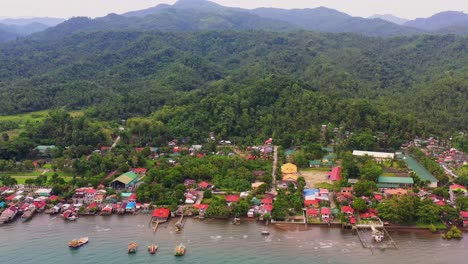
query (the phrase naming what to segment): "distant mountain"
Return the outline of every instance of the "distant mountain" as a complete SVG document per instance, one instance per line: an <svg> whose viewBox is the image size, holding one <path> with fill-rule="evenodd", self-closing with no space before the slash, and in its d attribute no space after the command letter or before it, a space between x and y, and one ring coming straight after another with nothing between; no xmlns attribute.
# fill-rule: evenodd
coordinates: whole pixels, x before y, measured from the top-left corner
<svg viewBox="0 0 468 264"><path fill-rule="evenodd" d="M214 12L196 9L167 7L168 8L157 8L158 11L152 14L144 16L134 16L111 14L101 18L93 19L82 17L76 17L47 30L43 33L48 37L60 37L71 33L78 32L107 31L105 30L120 31L160 31L169 32L192 31L221 30L255 30L288 31L300 28L286 22L265 18L246 12L240 11L233 9L225 9Z"/></svg>
<svg viewBox="0 0 468 264"><path fill-rule="evenodd" d="M0 20L0 24L25 26L25 25L37 23L45 25L50 27L55 26L65 21L65 19L61 18L40 17L37 17L33 18L1 18Z"/></svg>
<svg viewBox="0 0 468 264"><path fill-rule="evenodd" d="M159 11L171 8L184 9L193 9L202 10L206 12L212 12L224 10L229 8L220 5L213 2L202 0L179 0L171 6L167 4L160 4L156 6L147 9L129 12L122 14L122 16L129 17L143 17L152 14L154 14Z"/></svg>
<svg viewBox="0 0 468 264"><path fill-rule="evenodd" d="M48 37L54 36L58 37L75 32L106 31L106 30L119 31L180 31L231 30L258 30L281 31L308 30L320 32L343 33L349 32L362 34L370 36L385 37L431 33L451 33L462 34L466 31L462 25L450 23L445 23L435 30L429 30L416 26L412 26L400 25L387 21L390 15L385 15L381 18L369 19L351 16L333 9L322 7L311 9L295 9L289 10L273 8L260 8L251 10L238 8L225 7L209 1L201 0L180 0L172 5L162 4L147 9L125 13L121 15L112 14L96 19L82 18L74 18L46 31Z"/></svg>
<svg viewBox="0 0 468 264"><path fill-rule="evenodd" d="M377 36L385 36L406 35L418 33L422 31L397 25L381 19L368 19L350 16L336 10L323 7L312 9L295 9L289 10L273 8L260 8L252 10L251 12L260 16L284 21L301 27L305 29L317 31L338 33L347 32L361 33L366 35Z"/></svg>
<svg viewBox="0 0 468 264"><path fill-rule="evenodd" d="M29 23L31 24L21 25L12 25L0 24L0 42L3 42L13 40L17 38L18 37L26 36L31 34L37 32L45 30L48 26L43 24L37 23Z"/></svg>
<svg viewBox="0 0 468 264"><path fill-rule="evenodd" d="M0 24L0 43L8 41L13 40L17 37L18 37L18 35L7 30L3 29L3 25Z"/></svg>
<svg viewBox="0 0 468 264"><path fill-rule="evenodd" d="M404 26L416 28L423 30L436 32L444 29L445 28L461 28L468 27L468 15L462 12L450 11L442 12L434 15L428 18L419 18L405 23Z"/></svg>
<svg viewBox="0 0 468 264"><path fill-rule="evenodd" d="M369 19L373 19L378 18L386 21L391 22L398 25L402 25L410 20L402 18L389 14L380 15L376 14L368 18Z"/></svg>

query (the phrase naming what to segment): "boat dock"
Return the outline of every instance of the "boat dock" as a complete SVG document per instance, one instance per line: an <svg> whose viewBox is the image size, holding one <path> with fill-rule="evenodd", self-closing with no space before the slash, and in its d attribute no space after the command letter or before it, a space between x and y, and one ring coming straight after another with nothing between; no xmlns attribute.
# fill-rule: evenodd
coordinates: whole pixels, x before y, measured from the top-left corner
<svg viewBox="0 0 468 264"><path fill-rule="evenodd" d="M184 215L182 214L180 218L176 223L175 225L176 229L176 231L181 231L182 227L183 229L184 223Z"/></svg>
<svg viewBox="0 0 468 264"><path fill-rule="evenodd" d="M352 229L353 234L357 234L361 244L363 248L369 249L372 251L377 248L382 250L389 249L400 249L396 243L385 228L384 226L379 227L385 235L381 241L376 241L373 234L372 230L376 230L375 226L374 229L366 227L359 227L355 225Z"/></svg>

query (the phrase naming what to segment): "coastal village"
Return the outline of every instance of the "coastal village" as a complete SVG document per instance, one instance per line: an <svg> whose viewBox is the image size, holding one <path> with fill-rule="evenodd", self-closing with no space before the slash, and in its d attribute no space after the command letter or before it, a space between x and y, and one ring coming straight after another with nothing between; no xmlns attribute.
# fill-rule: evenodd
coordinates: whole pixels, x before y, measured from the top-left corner
<svg viewBox="0 0 468 264"><path fill-rule="evenodd" d="M112 215L148 214L148 225L156 234L158 226L173 218L175 231L181 231L185 218L193 217L201 221L206 218L219 218L230 219L233 224L257 220L272 228L276 225L315 225L346 228L358 235L363 247L373 247L372 243L385 241L397 248L386 229L428 229L434 232L440 232L444 238L460 238L459 229L468 230L468 195L466 183L458 180L464 178L457 175L457 171L467 166L468 156L454 148L444 146L434 138L405 142L397 152L380 152L357 150L345 153L336 150L334 145L320 146L314 159L307 160L301 147L282 149L275 146L272 138L267 139L260 145L247 147L242 151L229 140L215 141L215 136L211 134L208 140L211 150L202 144L186 145L183 140L172 140L164 146L156 147L148 146L136 147L131 151L150 166L134 167L123 166L119 169L102 176L102 180L74 188L66 192L59 190L45 181L40 184L34 179L23 184L3 185L0 189L0 223L4 224L22 221L34 221L34 215L40 213L60 216L65 221L79 222L82 217L108 217ZM46 173L55 171L49 166L53 161L48 154L55 146L37 146L35 150L41 158L33 161L34 170ZM233 179L229 183L226 179L209 175L213 162L230 168L223 172ZM429 159L442 169L446 178L435 177L422 163L421 158ZM87 159L112 155L115 144L94 151ZM168 201L166 186L175 186L176 203ZM203 167L206 171L192 171L184 176L185 166ZM425 157L414 155L415 151L423 153ZM172 179L169 174L181 171ZM195 163L210 159L212 163ZM265 229L261 235L269 235L269 230Z"/></svg>

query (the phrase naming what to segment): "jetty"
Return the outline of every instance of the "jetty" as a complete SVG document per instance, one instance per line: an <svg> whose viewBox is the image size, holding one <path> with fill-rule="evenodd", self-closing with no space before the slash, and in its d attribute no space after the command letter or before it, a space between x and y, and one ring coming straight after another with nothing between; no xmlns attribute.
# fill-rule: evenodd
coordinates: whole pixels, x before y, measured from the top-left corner
<svg viewBox="0 0 468 264"><path fill-rule="evenodd" d="M184 214L182 214L180 218L176 223L175 225L176 229L176 232L182 231L180 230L183 228L184 224Z"/></svg>
<svg viewBox="0 0 468 264"><path fill-rule="evenodd" d="M357 234L361 244L363 248L370 249L371 251L376 248L381 249L399 249L396 243L385 228L381 220L379 218L378 221L368 223L364 224L356 224L351 227L353 234ZM343 225L344 229L350 226L348 225Z"/></svg>

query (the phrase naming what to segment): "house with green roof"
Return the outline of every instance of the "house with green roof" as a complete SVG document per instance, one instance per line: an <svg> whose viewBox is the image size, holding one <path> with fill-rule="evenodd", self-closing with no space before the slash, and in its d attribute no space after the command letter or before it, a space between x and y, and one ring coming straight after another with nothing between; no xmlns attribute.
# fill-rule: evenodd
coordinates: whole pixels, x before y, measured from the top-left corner
<svg viewBox="0 0 468 264"><path fill-rule="evenodd" d="M409 177L392 177L380 176L378 180L378 182L377 186L380 188L409 188L413 186L414 182L413 178Z"/></svg>
<svg viewBox="0 0 468 264"><path fill-rule="evenodd" d="M309 163L309 167L313 168L312 167L318 168L321 167L322 163L322 161L320 160L310 160Z"/></svg>
<svg viewBox="0 0 468 264"><path fill-rule="evenodd" d="M125 189L135 185L137 183L138 179L138 175L135 173L131 171L130 171L121 175L115 179L110 183L110 186L115 189Z"/></svg>
<svg viewBox="0 0 468 264"><path fill-rule="evenodd" d="M404 155L402 159L404 160L407 165L409 169L415 173L421 180L427 182L429 187L433 188L438 186L438 180L422 165L414 158L410 156L409 156Z"/></svg>
<svg viewBox="0 0 468 264"><path fill-rule="evenodd" d="M36 150L40 153L43 154L48 150L52 150L56 148L56 146L54 145L39 145L34 149Z"/></svg>

